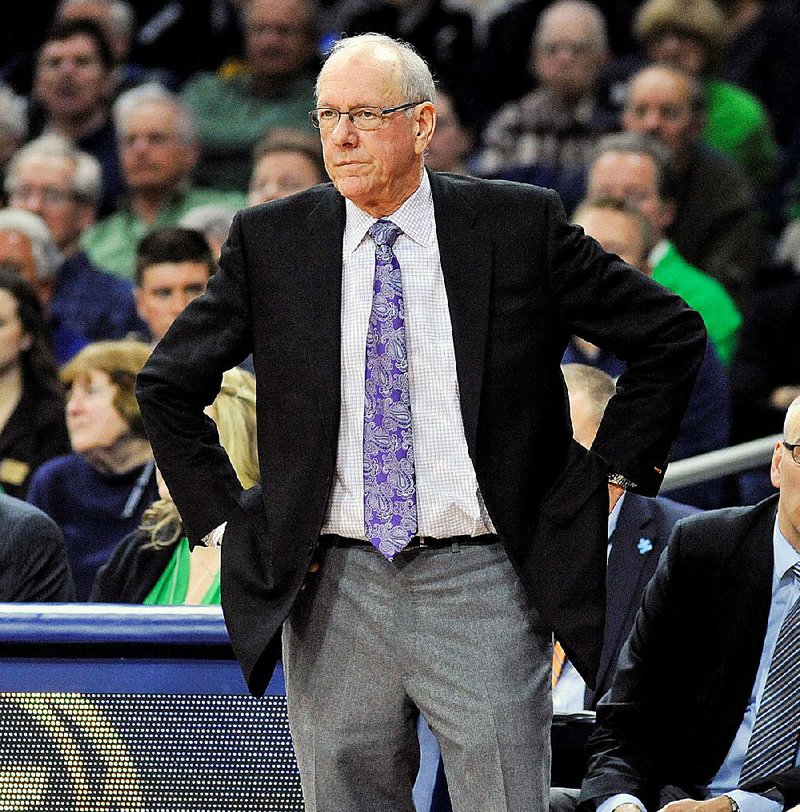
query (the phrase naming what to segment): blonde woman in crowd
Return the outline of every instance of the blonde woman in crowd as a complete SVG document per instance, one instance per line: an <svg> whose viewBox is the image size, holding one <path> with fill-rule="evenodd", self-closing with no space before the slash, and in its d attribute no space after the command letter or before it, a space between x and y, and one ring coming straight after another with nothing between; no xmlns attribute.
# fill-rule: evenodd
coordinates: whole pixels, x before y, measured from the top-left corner
<svg viewBox="0 0 800 812"><path fill-rule="evenodd" d="M220 604L219 570L220 564L220 547L196 547L191 553L179 514L160 475L158 475L160 499L145 512L139 527L120 544L108 562L98 574L90 600L101 602L139 603L163 605L180 604ZM251 374L237 368L225 372L220 393L207 411L217 427L221 444L226 450L242 486L246 489L260 481L256 445L255 380Z"/></svg>

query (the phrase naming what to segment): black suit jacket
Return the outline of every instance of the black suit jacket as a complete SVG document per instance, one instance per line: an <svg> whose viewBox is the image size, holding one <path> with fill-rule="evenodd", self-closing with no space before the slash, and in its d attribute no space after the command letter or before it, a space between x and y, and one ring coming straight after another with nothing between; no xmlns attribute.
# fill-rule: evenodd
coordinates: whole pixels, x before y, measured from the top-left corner
<svg viewBox="0 0 800 812"><path fill-rule="evenodd" d="M37 507L0 492L0 602L71 602L75 600L75 589L67 559L63 535L53 520Z"/></svg>
<svg viewBox="0 0 800 812"><path fill-rule="evenodd" d="M609 469L625 474L647 494L656 491L703 352L705 334L700 318L672 294L602 250L579 229L568 225L556 194L530 186L432 174L431 182L442 268L451 317L461 409L467 445L488 511L545 625L555 629L576 666L593 683L602 642L607 505L605 479ZM222 600L232 644L254 693L266 687L277 653L276 637L305 576L324 520L336 462L340 408L341 269L345 208L343 198L328 184L238 214L207 293L193 302L175 322L140 375L137 389L142 415L160 467L193 541L228 519L222 562ZM572 441L565 387L558 367L570 334L577 333L625 358L628 368L597 435L594 453L583 451ZM211 421L202 412L218 391L223 370L241 362L251 351L258 384L258 430L262 486L243 495Z"/></svg>
<svg viewBox="0 0 800 812"><path fill-rule="evenodd" d="M778 497L772 497L756 506L709 512L679 522L646 593L633 630L622 651L610 691L597 707L597 727L589 743L590 763L581 791L581 801L591 805L619 792L634 794L650 809L658 809L663 794L703 799L706 787L723 763L746 709L760 660L770 607L773 569L772 535ZM797 793L798 769L786 773L782 782Z"/></svg>
<svg viewBox="0 0 800 812"><path fill-rule="evenodd" d="M595 690L587 689L585 704L586 709L595 709L597 702L609 688L621 649L632 628L646 586L655 572L660 556L666 545L675 524L681 519L699 512L697 508L661 497L649 498L630 492L625 495L614 531L609 540L611 544L606 580L607 601L604 639Z"/></svg>

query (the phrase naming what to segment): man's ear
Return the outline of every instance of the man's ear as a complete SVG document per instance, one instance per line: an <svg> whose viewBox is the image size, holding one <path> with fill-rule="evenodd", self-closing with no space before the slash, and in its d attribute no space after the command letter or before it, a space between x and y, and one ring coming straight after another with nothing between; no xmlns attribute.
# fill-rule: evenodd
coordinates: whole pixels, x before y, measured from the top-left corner
<svg viewBox="0 0 800 812"><path fill-rule="evenodd" d="M780 488L781 474L780 465L784 449L782 445L779 441L774 448L770 470L770 477L772 485L776 488Z"/></svg>
<svg viewBox="0 0 800 812"><path fill-rule="evenodd" d="M434 105L430 102L423 102L418 108L415 115L416 133L415 131L414 152L418 155L423 154L434 134L436 122L436 113Z"/></svg>

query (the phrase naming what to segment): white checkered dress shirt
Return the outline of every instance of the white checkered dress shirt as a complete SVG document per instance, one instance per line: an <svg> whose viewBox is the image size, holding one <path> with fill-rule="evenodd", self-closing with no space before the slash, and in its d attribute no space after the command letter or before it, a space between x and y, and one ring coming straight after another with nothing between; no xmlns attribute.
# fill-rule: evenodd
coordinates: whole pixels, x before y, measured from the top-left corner
<svg viewBox="0 0 800 812"><path fill-rule="evenodd" d="M480 494L473 465L468 453L460 407L451 324L439 253L430 183L426 173L418 189L389 219L403 230L393 247L402 273L417 491L418 534L441 539L457 535L475 536L495 532ZM341 374L341 411L335 479L322 532L364 540L363 447L366 336L371 308L375 263L375 244L366 232L376 220L347 200L343 246Z"/></svg>

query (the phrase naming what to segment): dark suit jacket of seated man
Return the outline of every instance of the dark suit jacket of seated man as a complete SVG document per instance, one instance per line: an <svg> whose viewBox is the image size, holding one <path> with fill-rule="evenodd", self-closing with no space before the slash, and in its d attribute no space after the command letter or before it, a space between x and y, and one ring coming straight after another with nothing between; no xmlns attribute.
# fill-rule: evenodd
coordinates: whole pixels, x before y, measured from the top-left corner
<svg viewBox="0 0 800 812"><path fill-rule="evenodd" d="M387 37L368 35L343 41L321 70L318 103L327 107L318 122L330 183L238 214L209 289L179 316L139 377L138 394L154 453L193 543L227 521L222 550L222 601L231 641L253 693L263 693L278 654L277 636L285 619L284 651L298 667L286 669L291 723L308 809L316 808L310 796L335 784L347 799L321 808L410 810L415 760L410 705L421 705L408 691L377 703L357 700L391 669L396 680L396 651L378 666L372 646L354 656L354 646L384 625L386 614L347 615L342 638L332 633L331 615L344 612L342 579L370 572L386 596L429 568L491 558L493 567L477 566L474 579L502 568L504 591L521 593L501 606L502 617L514 613L525 628L524 661L516 644L480 655L480 668L492 662L492 677L506 675L509 695L492 707L493 691L472 703L460 695L476 683L465 662L477 663L472 642L459 644L487 612L439 631L416 629L411 643L428 640L431 650L422 667L437 668L452 649L454 674L427 682L433 692L449 686L458 694L456 726L468 711L509 713L522 694L518 668L531 672L530 651L537 665L524 693L544 722L519 726L520 713L511 713L501 746L519 736L539 738L536 769L514 765L515 781L499 781L517 799L533 771L547 790L549 695L550 630L554 629L579 670L593 683L602 643L606 518L609 506L608 473L623 476L646 495L657 492L706 340L702 320L679 300L568 225L556 194L529 186L423 173L423 155L436 123L432 80L427 94L408 99L401 78L409 56ZM362 452L365 341L351 356L345 353L354 323L348 319L354 255L369 257L371 279L377 265L367 226L391 215L405 222L393 250L407 284L441 285L443 308L428 310L421 323L444 330L445 343L414 366L424 335L414 332L412 316L425 306L408 300L408 369L432 381L429 403L441 397L441 408L414 412L414 434L452 412L463 454L460 470L478 482L470 497L486 508L485 530L458 529L443 536L470 541L457 556L426 550L398 554L391 564L369 547L365 528L343 533L335 523L321 546L319 537L348 473L341 456L357 457L359 479L346 494L363 493ZM577 332L626 359L627 368L590 453L573 443L560 364L568 337ZM217 395L222 373L252 353L258 386L259 453L263 487L243 493L203 409ZM437 726L455 800L480 809L541 809L540 790L512 804L478 800L494 756L470 758ZM450 591L451 607L489 607L498 593L487 585L469 587L459 575ZM424 502L441 494L421 487L415 536L437 536L425 515ZM324 680L316 685L317 646L340 647ZM405 739L386 749L389 713ZM429 718L455 705L449 698L420 708ZM370 772L363 765L379 751L394 762L389 775L381 758ZM367 314L373 297L369 280L357 295ZM379 637L390 648L402 634L396 624ZM430 375L446 357L453 357L452 373ZM307 575L318 546L322 567L308 582ZM427 448L415 442L415 465L420 471ZM428 617L433 625L447 609L437 601ZM504 636L488 631L478 642L486 647ZM342 245L358 222L357 247ZM435 264L415 262L421 251L436 255ZM371 593L363 583L347 593L356 598ZM321 729L337 755L319 747ZM371 749L360 725L375 727ZM395 601L387 614L407 620ZM343 677L345 664L363 676ZM412 385L411 404L423 402ZM341 771L358 773L339 784ZM425 210L421 222L405 215ZM293 691L293 679L310 683ZM365 104L374 112L354 115ZM468 733L482 735L482 722Z"/></svg>
<svg viewBox="0 0 800 812"><path fill-rule="evenodd" d="M769 766L754 787L760 791L778 787L775 801L737 787L751 737L756 740L760 709L771 660L785 644L797 653L798 636L783 645L779 637L780 626L800 594L800 583L791 568L800 563L800 466L789 448L779 442L772 457L772 482L781 492L756 506L708 512L679 522L645 596L633 630L622 651L611 689L597 707L597 728L590 741L590 764L579 799L589 807L619 808L624 801L633 799L646 810L655 810L676 799L689 798L666 807L674 812L705 808L710 812L730 812L737 803L743 812L778 810L800 802L800 777L798 745L800 704L792 717L787 709L782 717L797 733L786 763ZM800 398L787 413L784 441L800 443Z"/></svg>
<svg viewBox="0 0 800 812"><path fill-rule="evenodd" d="M0 602L70 602L75 600L75 588L67 560L64 540L60 529L50 517L34 506L0 492Z"/></svg>

